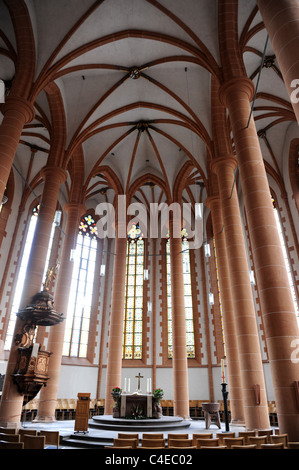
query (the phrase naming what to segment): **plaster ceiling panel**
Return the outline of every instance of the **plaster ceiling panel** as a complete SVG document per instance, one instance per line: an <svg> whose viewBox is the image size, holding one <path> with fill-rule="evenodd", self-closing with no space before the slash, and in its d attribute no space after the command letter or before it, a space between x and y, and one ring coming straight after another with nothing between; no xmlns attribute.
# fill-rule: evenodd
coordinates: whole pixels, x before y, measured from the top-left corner
<svg viewBox="0 0 299 470"><path fill-rule="evenodd" d="M248 19L252 12L256 7L256 0L239 0L238 3L238 27L239 37L240 37ZM261 21L261 17L259 13L258 11L250 25L249 30L253 26Z"/></svg>
<svg viewBox="0 0 299 470"><path fill-rule="evenodd" d="M119 72L109 71L99 71L95 74L82 75L77 73L60 79L56 81L63 93L64 100L67 117L67 125L68 143L80 125L95 104L110 88L113 84L119 80L120 76Z"/></svg>
<svg viewBox="0 0 299 470"><path fill-rule="evenodd" d="M15 68L14 64L10 58L0 54L0 79L5 80L12 80L15 74Z"/></svg>
<svg viewBox="0 0 299 470"><path fill-rule="evenodd" d="M57 64L57 68L61 68L64 72L70 67L79 67L84 68L84 65L97 64L107 64L116 66L122 69L127 70L133 67L141 67L152 63L157 60L174 56L184 56L191 57L193 52L158 40L127 37L122 40L115 40L107 44L89 50L76 57L70 56L67 63Z"/></svg>
<svg viewBox="0 0 299 470"><path fill-rule="evenodd" d="M94 2L94 0L71 0L55 0L47 1L33 0L33 5L35 10L36 28L36 36L38 37L37 52L37 63L36 76L38 75L48 59L62 40L67 32L71 29L76 22Z"/></svg>
<svg viewBox="0 0 299 470"><path fill-rule="evenodd" d="M17 51L16 41L15 36L14 30L10 15L8 9L3 1L1 1L0 4L0 29L11 44L15 52Z"/></svg>
<svg viewBox="0 0 299 470"><path fill-rule="evenodd" d="M125 8L123 0L109 0L102 3L84 22L72 36L55 59L57 61L77 48L92 41L121 31L132 30L160 33L188 42L194 46L194 43L186 33L157 9L145 0L131 0L125 3Z"/></svg>
<svg viewBox="0 0 299 470"><path fill-rule="evenodd" d="M151 119L155 119L157 112L157 110L153 108L156 106L162 109L165 119L167 114L173 118L171 119L177 118L174 114L180 113L187 115L185 108L169 94L160 88L143 78L136 80L128 79L109 96L101 105L86 123L84 127L85 128L97 119L104 116L107 116L117 110L125 111L127 106L136 103L149 103L144 106L146 115ZM163 110L162 108L169 108L169 112L167 109ZM147 118L143 117L141 118L144 120Z"/></svg>
<svg viewBox="0 0 299 470"><path fill-rule="evenodd" d="M181 0L159 0L160 3L178 17L204 44L211 52L217 62L219 63L218 30L218 0L199 0L195 2L192 0L184 0L183 5Z"/></svg>
<svg viewBox="0 0 299 470"><path fill-rule="evenodd" d="M192 117L192 111L204 126L209 134L211 134L210 86L210 73L203 68L194 64L180 62L175 64L165 64L149 68L145 73L159 82L166 87L180 99L183 101L184 105L183 113L186 114L194 120L194 114ZM191 108L190 112L185 108Z"/></svg>
<svg viewBox="0 0 299 470"><path fill-rule="evenodd" d="M198 163L206 174L206 145L200 137L190 130L174 124L160 124L155 126L166 133L177 142L177 149L182 148L182 152L185 153L185 148L189 159L188 151L194 159Z"/></svg>

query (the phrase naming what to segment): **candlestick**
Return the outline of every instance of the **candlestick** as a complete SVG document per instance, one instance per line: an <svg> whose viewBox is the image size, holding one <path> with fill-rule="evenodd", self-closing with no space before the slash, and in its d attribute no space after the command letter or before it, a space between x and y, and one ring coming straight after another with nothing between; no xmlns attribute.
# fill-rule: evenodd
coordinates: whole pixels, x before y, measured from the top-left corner
<svg viewBox="0 0 299 470"><path fill-rule="evenodd" d="M225 372L224 365L224 361L225 360L221 359L221 365L222 379L222 383L225 383Z"/></svg>

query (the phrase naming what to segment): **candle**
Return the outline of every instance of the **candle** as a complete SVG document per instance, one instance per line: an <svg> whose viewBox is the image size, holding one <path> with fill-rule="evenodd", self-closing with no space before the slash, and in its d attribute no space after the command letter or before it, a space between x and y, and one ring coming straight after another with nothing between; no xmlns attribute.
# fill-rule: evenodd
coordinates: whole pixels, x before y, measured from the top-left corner
<svg viewBox="0 0 299 470"><path fill-rule="evenodd" d="M149 393L149 380L147 377L147 393Z"/></svg>
<svg viewBox="0 0 299 470"><path fill-rule="evenodd" d="M128 393L130 393L130 377L128 380Z"/></svg>
<svg viewBox="0 0 299 470"><path fill-rule="evenodd" d="M224 359L221 359L221 365L222 379L222 383L225 383L225 376L224 363Z"/></svg>
<svg viewBox="0 0 299 470"><path fill-rule="evenodd" d="M127 378L125 378L124 383L124 393L128 392L127 391Z"/></svg>
<svg viewBox="0 0 299 470"><path fill-rule="evenodd" d="M152 389L151 378L149 378L149 393L151 393Z"/></svg>

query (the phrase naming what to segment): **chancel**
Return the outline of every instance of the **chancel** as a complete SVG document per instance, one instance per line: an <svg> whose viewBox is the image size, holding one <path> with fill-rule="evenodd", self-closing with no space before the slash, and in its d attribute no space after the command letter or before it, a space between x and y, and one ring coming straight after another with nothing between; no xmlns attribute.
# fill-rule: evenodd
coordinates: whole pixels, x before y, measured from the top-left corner
<svg viewBox="0 0 299 470"><path fill-rule="evenodd" d="M295 0L116 0L106 1L0 0L0 89L5 91L0 100L0 373L1 382L0 429L21 429L24 422L48 429L67 419L80 428L113 429L164 431L200 428L204 431L245 432L275 431L288 436L288 442L299 442L299 241L299 85L299 11Z"/></svg>

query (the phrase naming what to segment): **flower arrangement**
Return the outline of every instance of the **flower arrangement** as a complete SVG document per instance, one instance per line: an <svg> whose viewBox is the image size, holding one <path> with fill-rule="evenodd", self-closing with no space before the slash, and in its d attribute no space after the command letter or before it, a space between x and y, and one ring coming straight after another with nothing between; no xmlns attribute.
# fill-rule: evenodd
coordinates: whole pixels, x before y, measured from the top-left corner
<svg viewBox="0 0 299 470"><path fill-rule="evenodd" d="M164 393L163 389L157 388L159 389L155 389L153 396L154 402L159 404L162 399L164 395Z"/></svg>
<svg viewBox="0 0 299 470"><path fill-rule="evenodd" d="M143 410L138 406L134 406L136 407L132 407L132 409L130 413L129 419L133 419L137 420L140 419L145 419L145 416L143 414Z"/></svg>
<svg viewBox="0 0 299 470"><path fill-rule="evenodd" d="M112 389L111 396L113 397L114 401L114 405L117 409L119 407L119 403L122 391L123 390L119 387L115 387Z"/></svg>

